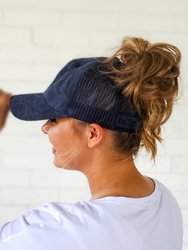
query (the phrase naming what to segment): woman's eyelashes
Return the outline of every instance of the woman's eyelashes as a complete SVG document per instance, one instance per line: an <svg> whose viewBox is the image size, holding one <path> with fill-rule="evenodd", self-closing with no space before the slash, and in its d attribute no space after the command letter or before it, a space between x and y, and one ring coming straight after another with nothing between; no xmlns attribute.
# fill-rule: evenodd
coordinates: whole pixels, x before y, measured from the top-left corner
<svg viewBox="0 0 188 250"><path fill-rule="evenodd" d="M56 119L50 119L51 122L54 123L56 122Z"/></svg>

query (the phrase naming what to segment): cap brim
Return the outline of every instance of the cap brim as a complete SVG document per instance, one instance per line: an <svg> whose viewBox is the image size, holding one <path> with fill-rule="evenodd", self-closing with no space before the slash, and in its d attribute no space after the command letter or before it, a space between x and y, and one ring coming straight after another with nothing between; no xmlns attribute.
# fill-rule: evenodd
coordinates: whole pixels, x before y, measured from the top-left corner
<svg viewBox="0 0 188 250"><path fill-rule="evenodd" d="M47 103L44 97L43 93L34 93L36 94L31 94L15 95L11 97L10 104L10 109L13 115L17 118L22 120L31 121L61 118L66 116L62 111L62 113L56 110Z"/></svg>

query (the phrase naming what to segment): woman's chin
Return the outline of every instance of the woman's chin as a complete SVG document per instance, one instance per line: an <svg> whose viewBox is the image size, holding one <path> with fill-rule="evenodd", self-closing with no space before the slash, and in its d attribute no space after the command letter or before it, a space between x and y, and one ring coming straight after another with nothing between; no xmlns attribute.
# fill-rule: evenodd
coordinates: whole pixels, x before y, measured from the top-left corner
<svg viewBox="0 0 188 250"><path fill-rule="evenodd" d="M63 165L61 161L55 156L54 157L53 164L58 168L62 168L63 166L61 165Z"/></svg>
<svg viewBox="0 0 188 250"><path fill-rule="evenodd" d="M54 165L58 168L69 169L73 169L69 166L70 165L66 163L61 161L58 159L54 158L54 162L53 160Z"/></svg>
<svg viewBox="0 0 188 250"><path fill-rule="evenodd" d="M60 164L55 161L54 160L54 165L58 168L63 168L62 164Z"/></svg>

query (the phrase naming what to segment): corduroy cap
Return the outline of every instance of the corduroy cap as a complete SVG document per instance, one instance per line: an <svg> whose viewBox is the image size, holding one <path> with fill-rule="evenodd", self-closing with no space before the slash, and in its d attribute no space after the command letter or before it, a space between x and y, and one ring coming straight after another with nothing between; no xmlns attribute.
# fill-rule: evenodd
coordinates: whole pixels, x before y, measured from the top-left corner
<svg viewBox="0 0 188 250"><path fill-rule="evenodd" d="M119 131L133 132L138 129L141 123L141 120L130 99L125 97L122 93L122 89L118 88L113 79L107 74L102 73L100 69L103 67L101 61L106 58L102 57L93 57L91 58L81 58L70 61L58 74L50 86L46 90L44 93L39 93L16 95L12 96L10 104L11 111L17 118L30 121L39 120L54 119L66 117L71 117L89 123L96 123L107 129Z"/></svg>

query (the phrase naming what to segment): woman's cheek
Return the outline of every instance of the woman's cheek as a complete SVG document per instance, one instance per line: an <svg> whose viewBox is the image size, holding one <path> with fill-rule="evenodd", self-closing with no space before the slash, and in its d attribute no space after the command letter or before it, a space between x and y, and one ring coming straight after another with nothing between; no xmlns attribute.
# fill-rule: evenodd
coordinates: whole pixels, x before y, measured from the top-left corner
<svg viewBox="0 0 188 250"><path fill-rule="evenodd" d="M53 127L49 130L48 134L49 140L51 144L55 146L55 145L59 143L60 140L61 142L60 137L60 133L58 133L58 129L57 129L54 127Z"/></svg>

